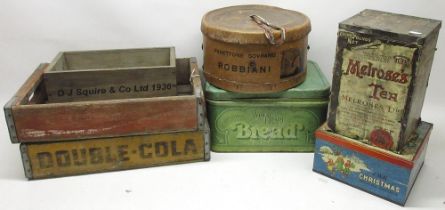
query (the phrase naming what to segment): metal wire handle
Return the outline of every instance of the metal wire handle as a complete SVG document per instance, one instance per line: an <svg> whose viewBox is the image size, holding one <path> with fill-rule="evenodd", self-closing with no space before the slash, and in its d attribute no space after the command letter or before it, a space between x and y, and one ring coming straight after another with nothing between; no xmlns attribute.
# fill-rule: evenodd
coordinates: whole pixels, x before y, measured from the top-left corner
<svg viewBox="0 0 445 210"><path fill-rule="evenodd" d="M267 38L270 44L275 45L280 45L284 43L286 38L285 36L286 32L284 28L271 24L263 18L257 15L250 15L250 18L255 22L262 28L264 29L266 38ZM275 38L271 29L278 30L281 32L279 40L275 40Z"/></svg>

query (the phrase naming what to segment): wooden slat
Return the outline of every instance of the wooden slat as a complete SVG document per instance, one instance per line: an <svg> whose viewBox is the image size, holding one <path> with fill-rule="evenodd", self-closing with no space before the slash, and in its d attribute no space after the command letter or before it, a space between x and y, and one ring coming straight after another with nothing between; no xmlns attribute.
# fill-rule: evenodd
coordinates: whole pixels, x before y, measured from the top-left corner
<svg viewBox="0 0 445 210"><path fill-rule="evenodd" d="M4 109L5 117L11 142L14 143L18 143L17 131L16 130L15 122L12 110L14 106L20 105L20 103L24 103L28 102L31 95L38 86L42 79L42 74L44 70L49 64L43 63L38 66L38 67L32 74L19 89L11 99L5 104Z"/></svg>
<svg viewBox="0 0 445 210"><path fill-rule="evenodd" d="M140 168L161 165L201 161L205 161L205 144L203 131L196 131L192 132L183 132L166 134L135 136L111 138L83 140L77 141L37 144L22 144L21 149L26 176L31 179L47 178L100 172Z"/></svg>
<svg viewBox="0 0 445 210"><path fill-rule="evenodd" d="M160 67L152 69L148 68L144 69L118 70L111 70L72 72L68 71L61 73L44 74L46 88L49 102L53 103L58 102L87 101L110 99L139 98L148 97L173 96L176 95L176 75L175 68Z"/></svg>
<svg viewBox="0 0 445 210"><path fill-rule="evenodd" d="M165 97L145 99L114 100L104 101L73 103L40 104L29 106L14 107L13 110L17 131L17 135L20 142L51 141L66 139L80 139L96 137L102 137L117 136L133 134L144 134L162 132L167 132L185 130L196 130L198 122L196 104L196 99L191 96L176 96L174 97Z"/></svg>
<svg viewBox="0 0 445 210"><path fill-rule="evenodd" d="M44 78L48 96L48 102L58 102L88 101L97 100L151 97L168 96L172 96L176 95L176 72L175 51L173 47L168 48L126 49L92 51L62 52L56 57L45 72Z"/></svg>
<svg viewBox="0 0 445 210"><path fill-rule="evenodd" d="M193 93L195 96L197 100L197 106L198 122L199 122L198 126L200 129L204 129L204 125L206 120L207 120L206 115L206 107L203 89L202 82L199 72L199 70L196 58L192 58L188 61L190 62L189 67L190 65L190 82L193 87L194 92Z"/></svg>
<svg viewBox="0 0 445 210"><path fill-rule="evenodd" d="M38 66L38 67L25 82L19 89L14 96L13 99L15 98L14 103L13 101L12 106L18 105L21 104L25 104L31 99L29 98L34 92L34 91L42 81L42 75L44 71L48 66L48 63L43 63Z"/></svg>

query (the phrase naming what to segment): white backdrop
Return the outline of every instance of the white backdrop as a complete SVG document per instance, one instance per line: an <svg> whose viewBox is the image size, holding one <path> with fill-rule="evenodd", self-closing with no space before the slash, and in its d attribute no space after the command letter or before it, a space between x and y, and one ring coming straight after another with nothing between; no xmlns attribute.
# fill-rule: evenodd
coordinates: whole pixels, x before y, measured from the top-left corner
<svg viewBox="0 0 445 210"><path fill-rule="evenodd" d="M398 209L396 205L312 172L312 153L298 154L287 153L277 154L224 154L212 153L212 162L190 164L34 181L25 181L18 146L10 144L5 122L1 119L0 131L0 209L213 209ZM59 51L167 46L175 46L177 57L196 57L202 65L200 21L206 11L225 6L250 3L267 4L303 12L311 18L312 26L309 41L311 48L307 57L318 62L327 77L331 80L338 23L366 8L375 9L445 20L445 5L443 0L380 0L366 1L362 0L262 1L142 1L42 0L36 1L0 0L0 102L4 105L40 62L50 62ZM445 97L443 85L445 61L445 32L443 28L440 35L422 116L424 120L435 124L425 163L407 203L407 208L445 209L445 133L443 129L445 124Z"/></svg>

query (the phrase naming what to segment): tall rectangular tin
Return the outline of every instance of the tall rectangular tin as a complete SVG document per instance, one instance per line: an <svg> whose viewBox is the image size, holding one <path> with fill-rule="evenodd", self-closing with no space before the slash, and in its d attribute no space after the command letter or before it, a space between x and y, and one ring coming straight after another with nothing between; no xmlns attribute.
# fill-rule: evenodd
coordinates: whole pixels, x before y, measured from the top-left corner
<svg viewBox="0 0 445 210"><path fill-rule="evenodd" d="M62 142L40 143L21 143L20 148L26 177L29 179L37 179L58 177L112 171L132 169L163 165L167 165L210 160L210 147L209 130L206 124L206 128L202 130L170 133L145 135L81 140Z"/></svg>
<svg viewBox="0 0 445 210"><path fill-rule="evenodd" d="M325 121L327 109L329 92L329 84L325 77L318 66L315 62L309 61L307 65L307 76L305 82L298 86L282 92L270 94L245 94L230 92L217 88L207 83L205 89L208 117L211 130L212 150L216 152L306 152L313 151L314 145L314 131Z"/></svg>
<svg viewBox="0 0 445 210"><path fill-rule="evenodd" d="M418 174L423 164L430 135L433 125L426 122L421 122L415 131L415 134L402 149L399 154L354 140L334 133L325 125L318 129L315 133L316 137L313 168L313 171L380 197L400 205L404 205L412 188Z"/></svg>
<svg viewBox="0 0 445 210"><path fill-rule="evenodd" d="M47 142L121 136L150 134L185 131L193 131L199 129L203 129L205 118L204 112L205 106L201 82L195 57L176 59L177 94L175 96L161 97L104 100L58 103L49 103L47 93L44 88L43 75L44 70L48 68L48 64L42 64L37 69L4 107L5 115L12 143L37 142Z"/></svg>
<svg viewBox="0 0 445 210"><path fill-rule="evenodd" d="M358 14L340 23L339 28L332 86L332 93L328 118L328 125L337 133L387 149L396 151L401 149L420 121L420 113L422 108L437 42L441 21L371 10L364 10Z"/></svg>

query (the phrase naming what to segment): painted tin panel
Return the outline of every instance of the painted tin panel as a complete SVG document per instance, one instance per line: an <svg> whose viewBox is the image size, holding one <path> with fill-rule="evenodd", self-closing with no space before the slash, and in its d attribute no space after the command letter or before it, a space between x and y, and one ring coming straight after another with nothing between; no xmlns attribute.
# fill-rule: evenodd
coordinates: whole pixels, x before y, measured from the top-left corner
<svg viewBox="0 0 445 210"><path fill-rule="evenodd" d="M37 179L102 172L140 168L163 165L209 160L209 151L206 144L207 140L206 136L208 131L203 131L183 132L163 134L107 138L50 143L24 143L20 145L25 171L25 175L30 179Z"/></svg>
<svg viewBox="0 0 445 210"><path fill-rule="evenodd" d="M400 205L404 205L418 173L423 164L430 132L432 128L432 124L422 122L416 132L417 138L412 139L400 154L393 153L382 149L361 143L340 135L331 133L327 131L325 126L316 131L316 141L315 146L313 170L324 175L388 200Z"/></svg>
<svg viewBox="0 0 445 210"><path fill-rule="evenodd" d="M441 21L371 10L365 10L360 13L342 22L338 34L337 47L333 81L332 94L328 119L329 126L336 132L345 136L389 150L396 151L401 149L417 126L420 120L420 115L431 67Z"/></svg>
<svg viewBox="0 0 445 210"><path fill-rule="evenodd" d="M299 87L277 94L267 94L265 98L257 98L258 96L251 94L243 94L228 92L206 84L207 106L209 123L212 131L211 135L212 139L212 150L218 152L306 152L313 151L315 138L314 131L325 121L328 102L329 85L319 68L315 68L316 64L311 61L311 67L308 71L309 78ZM218 100L219 96L223 100Z"/></svg>
<svg viewBox="0 0 445 210"><path fill-rule="evenodd" d="M212 101L208 99L208 118L210 122L212 133L212 151L219 152L306 152L313 151L314 143L314 132L325 120L326 111L328 102L327 99L324 101L274 102L267 100L263 101L259 99L246 102Z"/></svg>

